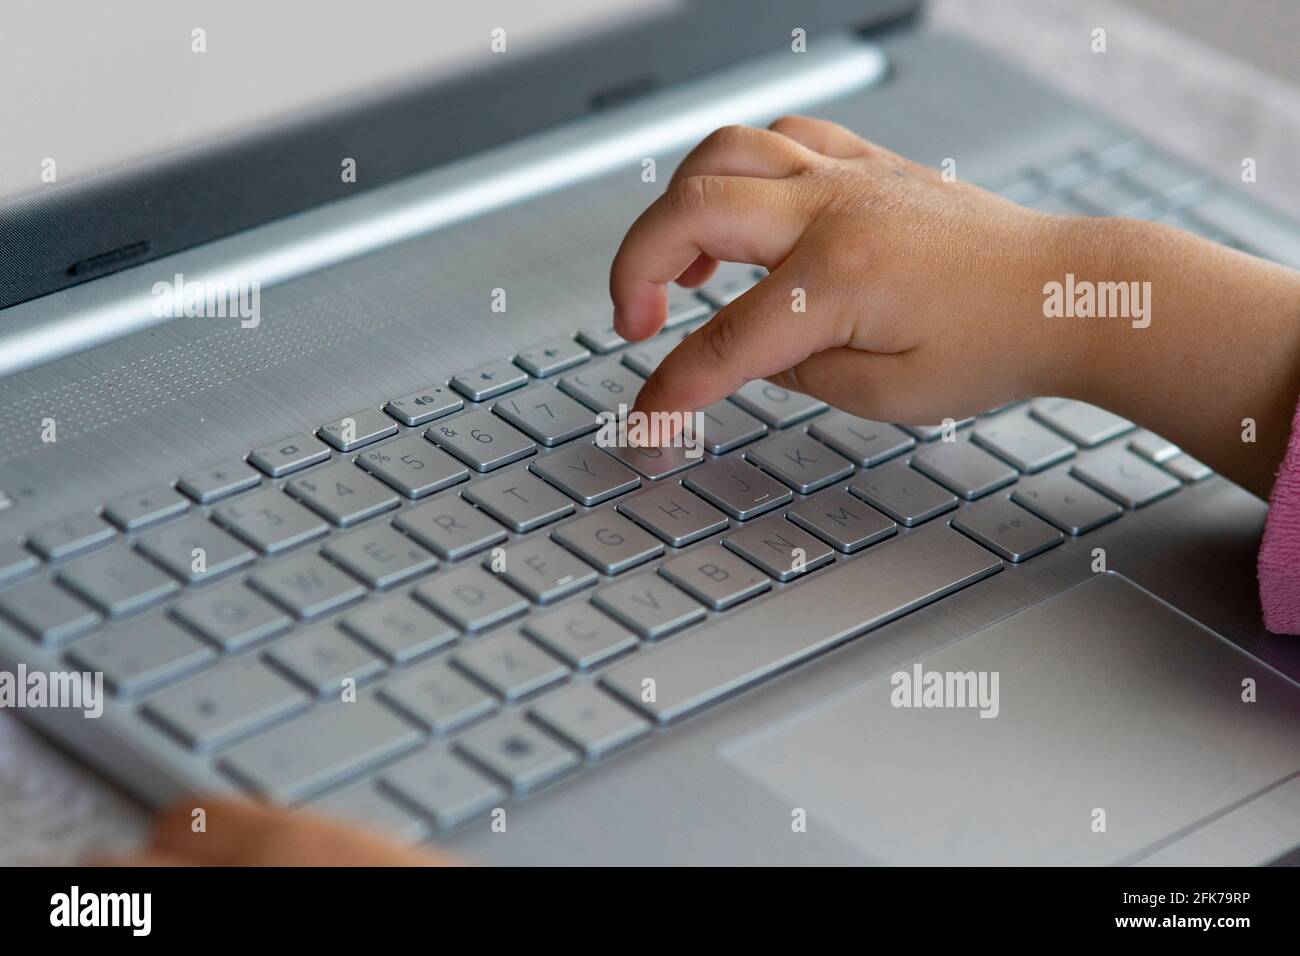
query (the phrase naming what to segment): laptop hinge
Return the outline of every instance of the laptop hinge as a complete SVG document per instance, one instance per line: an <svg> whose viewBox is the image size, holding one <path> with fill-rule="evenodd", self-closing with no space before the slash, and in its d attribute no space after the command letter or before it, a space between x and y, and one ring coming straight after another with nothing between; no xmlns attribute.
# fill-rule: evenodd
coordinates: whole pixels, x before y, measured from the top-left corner
<svg viewBox="0 0 1300 956"><path fill-rule="evenodd" d="M888 60L879 46L849 31L819 37L817 57L794 57L785 52L762 56L687 84L635 96L635 90L610 91L627 100L560 127L380 187L0 311L0 378L171 320L175 310L156 308L157 287L171 288L176 276L214 288L266 288L459 222L640 162L642 158L680 151L722 124L760 122L880 83L888 73Z"/></svg>

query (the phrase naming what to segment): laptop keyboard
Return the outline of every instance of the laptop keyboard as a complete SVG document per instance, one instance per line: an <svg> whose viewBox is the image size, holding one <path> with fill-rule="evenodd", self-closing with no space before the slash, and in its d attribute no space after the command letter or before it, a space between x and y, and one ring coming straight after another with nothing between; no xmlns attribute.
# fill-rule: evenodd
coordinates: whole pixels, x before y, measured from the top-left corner
<svg viewBox="0 0 1300 956"><path fill-rule="evenodd" d="M1226 192L1202 172L1152 152L1135 141L1124 141L1096 151L1079 151L1052 164L1028 168L1011 178L992 185L993 190L1016 202L1047 212L1075 215L1122 216L1163 222L1231 247L1264 257L1279 259L1300 247L1300 238L1290 234L1274 244L1268 231L1255 229L1242 213L1239 205L1225 200ZM1261 241L1253 242L1242 238L1248 232Z"/></svg>
<svg viewBox="0 0 1300 956"><path fill-rule="evenodd" d="M760 381L704 411L707 454L594 446L597 413L632 404L644 379L684 335L759 279L749 267L726 266L699 294L673 289L668 328L654 340L629 346L606 325L540 345L212 466L53 524L0 547L0 615L75 668L102 671L116 706L167 732L179 755L199 755L243 789L283 802L311 802L416 839L451 828L605 757L823 651L1209 477L1209 470L1165 441L1103 410L1065 399L1038 399L942 427L903 427L867 421ZM1000 188L1005 196L1041 209L1163 219L1239 248L1248 245L1201 210L1215 190L1197 174L1127 143L1026 172Z"/></svg>

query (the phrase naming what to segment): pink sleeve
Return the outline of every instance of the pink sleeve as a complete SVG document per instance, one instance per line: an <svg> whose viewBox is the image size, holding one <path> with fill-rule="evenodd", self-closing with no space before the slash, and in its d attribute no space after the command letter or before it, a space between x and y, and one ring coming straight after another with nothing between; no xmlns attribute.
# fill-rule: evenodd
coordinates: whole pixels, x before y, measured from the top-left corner
<svg viewBox="0 0 1300 956"><path fill-rule="evenodd" d="M1300 408L1292 422L1292 430L1287 450L1271 494L1270 504L1258 561L1258 572L1265 627L1274 633L1300 634Z"/></svg>

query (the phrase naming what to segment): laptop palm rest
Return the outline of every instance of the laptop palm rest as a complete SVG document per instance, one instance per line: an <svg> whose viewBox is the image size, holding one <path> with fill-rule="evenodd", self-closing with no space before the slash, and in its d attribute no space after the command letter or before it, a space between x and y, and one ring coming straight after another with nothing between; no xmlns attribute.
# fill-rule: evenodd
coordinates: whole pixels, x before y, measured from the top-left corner
<svg viewBox="0 0 1300 956"><path fill-rule="evenodd" d="M1125 578L1106 573L1089 579L955 642L916 665L857 686L806 713L723 748L724 757L806 815L806 825L846 839L880 862L899 864L1103 864L1131 861L1300 770L1300 687Z"/></svg>

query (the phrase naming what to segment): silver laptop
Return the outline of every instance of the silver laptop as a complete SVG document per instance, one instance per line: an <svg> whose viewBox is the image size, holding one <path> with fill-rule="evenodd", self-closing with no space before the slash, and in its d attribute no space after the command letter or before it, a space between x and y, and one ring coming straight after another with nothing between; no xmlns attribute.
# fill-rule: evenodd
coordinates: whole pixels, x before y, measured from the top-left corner
<svg viewBox="0 0 1300 956"><path fill-rule="evenodd" d="M13 711L149 806L214 789L332 813L484 862L526 864L1262 864L1300 845L1300 644L1262 631L1253 565L1266 505L1151 433L1102 409L1049 397L930 427L869 422L759 381L705 411L702 449L622 447L599 440L600 414L618 410L678 341L762 277L735 263L699 291L675 290L665 331L633 345L614 334L605 283L612 250L691 144L718 126L802 112L830 118L923 163L960 155L962 175L1040 210L1162 219L1263 257L1300 267L1300 228L953 37L920 28L912 0L806 0L796 6L717 0L420 5L378 0L290 13L271 8L85 10L56 30L49 7L11 11L0 74L6 122L0 170L0 670L46 677L49 700Z"/></svg>

